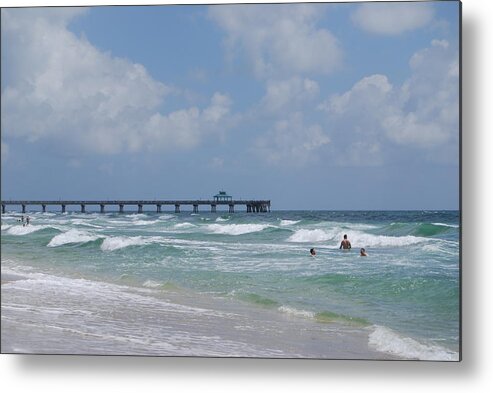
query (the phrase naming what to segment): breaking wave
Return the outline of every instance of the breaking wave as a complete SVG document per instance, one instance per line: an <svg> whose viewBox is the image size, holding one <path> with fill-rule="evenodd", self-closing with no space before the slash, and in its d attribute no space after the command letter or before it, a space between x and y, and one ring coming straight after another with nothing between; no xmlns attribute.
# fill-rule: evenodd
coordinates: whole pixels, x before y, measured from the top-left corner
<svg viewBox="0 0 493 393"><path fill-rule="evenodd" d="M259 232L270 226L266 224L233 224L225 225L215 224L211 224L207 226L208 230L216 234L236 235L240 235L248 233Z"/></svg>
<svg viewBox="0 0 493 393"><path fill-rule="evenodd" d="M395 247L411 245L428 241L426 238L408 235L406 236L396 236L374 235L356 231L348 231L347 233L353 247L369 247L374 246L383 247L388 246ZM339 230L328 231L320 229L299 229L286 240L290 242L311 242L321 242L330 241L334 243L334 247L338 247L339 243L342 239L342 232Z"/></svg>
<svg viewBox="0 0 493 393"><path fill-rule="evenodd" d="M50 247L56 247L67 244L76 243L85 243L89 242L94 241L101 237L87 232L76 229L72 229L68 231L57 235L51 239L47 246Z"/></svg>
<svg viewBox="0 0 493 393"><path fill-rule="evenodd" d="M332 234L330 234L325 231L321 229L316 229L312 230L306 229L300 229L290 236L287 240L290 242L317 242L326 241L330 240L334 238Z"/></svg>
<svg viewBox="0 0 493 393"><path fill-rule="evenodd" d="M287 220L283 219L280 221L280 225L283 226L287 226L296 224L300 222L300 220L294 221L296 220Z"/></svg>
<svg viewBox="0 0 493 393"><path fill-rule="evenodd" d="M120 237L106 237L101 245L101 250L106 251L112 251L125 248L131 246L142 246L147 245L153 243L158 243L162 240L160 238L152 237L145 238L141 236L131 237Z"/></svg>
<svg viewBox="0 0 493 393"><path fill-rule="evenodd" d="M57 229L59 228L49 225L34 225L22 226L18 225L20 226L13 226L8 229L7 232L9 234L18 236L25 235L36 232L41 230L50 228L53 229Z"/></svg>
<svg viewBox="0 0 493 393"><path fill-rule="evenodd" d="M388 328L381 326L375 325L374 330L369 336L369 345L379 351L405 357L409 359L457 361L459 357L458 353L436 345L429 345L421 343L409 337L405 337L400 335Z"/></svg>

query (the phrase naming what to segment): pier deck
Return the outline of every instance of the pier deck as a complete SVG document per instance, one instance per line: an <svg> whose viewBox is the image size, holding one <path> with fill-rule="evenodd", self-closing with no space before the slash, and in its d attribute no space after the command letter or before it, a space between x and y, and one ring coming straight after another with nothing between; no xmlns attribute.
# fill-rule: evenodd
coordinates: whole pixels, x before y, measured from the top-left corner
<svg viewBox="0 0 493 393"><path fill-rule="evenodd" d="M26 206L41 206L44 213L46 210L47 206L60 206L62 213L66 212L66 206L79 205L82 213L86 213L86 206L90 206L99 205L101 213L105 213L105 206L119 206L119 212L123 214L125 206L132 205L138 207L138 213L142 213L144 206L156 206L156 212L160 213L162 210L162 206L170 205L175 207L175 213L180 213L182 205L188 205L193 207L193 212L198 214L200 205L209 205L211 212L215 213L218 205L225 205L229 207L229 213L235 213L235 206L240 205L246 206L246 212L250 213L257 212L270 212L271 200L230 200L226 201L210 200L188 200L15 200L1 201L3 215L6 210L6 206L21 206L22 213L26 213Z"/></svg>

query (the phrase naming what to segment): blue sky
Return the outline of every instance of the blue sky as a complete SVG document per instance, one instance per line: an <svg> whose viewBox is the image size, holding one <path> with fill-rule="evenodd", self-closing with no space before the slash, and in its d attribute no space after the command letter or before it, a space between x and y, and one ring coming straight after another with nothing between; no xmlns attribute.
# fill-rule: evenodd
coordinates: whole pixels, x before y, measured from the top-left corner
<svg viewBox="0 0 493 393"><path fill-rule="evenodd" d="M1 199L41 199L208 198L222 188L237 198L270 198L275 209L458 209L459 199L459 3L445 1L420 3L330 3L324 4L114 7L2 9L2 142Z"/></svg>

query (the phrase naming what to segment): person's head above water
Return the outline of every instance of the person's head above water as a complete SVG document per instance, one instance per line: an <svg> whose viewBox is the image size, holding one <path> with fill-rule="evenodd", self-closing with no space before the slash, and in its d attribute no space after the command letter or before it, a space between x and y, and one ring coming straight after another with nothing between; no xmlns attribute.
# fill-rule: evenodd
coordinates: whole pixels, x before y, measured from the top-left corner
<svg viewBox="0 0 493 393"><path fill-rule="evenodd" d="M346 239L347 239L347 234L344 234L343 238Z"/></svg>
<svg viewBox="0 0 493 393"><path fill-rule="evenodd" d="M316 255L315 249L313 248L311 248L310 251L310 253L312 256Z"/></svg>
<svg viewBox="0 0 493 393"><path fill-rule="evenodd" d="M365 248L361 248L360 251L360 256L367 256Z"/></svg>

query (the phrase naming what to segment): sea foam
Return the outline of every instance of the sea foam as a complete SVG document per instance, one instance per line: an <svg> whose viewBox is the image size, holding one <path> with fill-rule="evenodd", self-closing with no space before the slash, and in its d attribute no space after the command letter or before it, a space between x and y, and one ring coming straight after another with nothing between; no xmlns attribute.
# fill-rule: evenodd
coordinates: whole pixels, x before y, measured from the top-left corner
<svg viewBox="0 0 493 393"><path fill-rule="evenodd" d="M429 241L427 238L412 236L395 236L375 235L357 231L346 231L336 228L329 231L321 229L301 229L292 234L287 240L289 242L311 242L331 242L338 247L344 233L347 233L348 237L352 244L353 248L360 247L396 247L412 245Z"/></svg>
<svg viewBox="0 0 493 393"><path fill-rule="evenodd" d="M175 216L167 214L159 216L159 219L162 220L166 220L174 218Z"/></svg>
<svg viewBox="0 0 493 393"><path fill-rule="evenodd" d="M351 240L353 246L364 246L383 247L387 246L394 247L406 246L420 243L429 241L426 238L408 235L409 236L391 236L377 235L365 234L361 233L359 234L354 234Z"/></svg>
<svg viewBox="0 0 493 393"><path fill-rule="evenodd" d="M12 226L12 227L8 229L7 233L11 234L12 235L26 235L43 229L50 228L58 229L54 227L47 225L32 225L22 226L18 225L20 226Z"/></svg>
<svg viewBox="0 0 493 393"><path fill-rule="evenodd" d="M155 281L151 280L146 280L143 284L144 287L151 288L158 288L162 286L163 284L160 282Z"/></svg>
<svg viewBox="0 0 493 393"><path fill-rule="evenodd" d="M135 220L130 224L134 225L139 226L151 225L156 223L160 221L158 220L152 220L148 221L144 220Z"/></svg>
<svg viewBox="0 0 493 393"><path fill-rule="evenodd" d="M306 229L300 229L290 236L286 241L293 242L316 242L327 241L333 239L333 235L328 233L321 229L316 229L312 230Z"/></svg>
<svg viewBox="0 0 493 393"><path fill-rule="evenodd" d="M83 231L75 229L68 230L69 231L59 234L52 238L52 240L48 243L47 247L57 247L65 244L78 243L84 243L96 240L100 237L99 236Z"/></svg>
<svg viewBox="0 0 493 393"><path fill-rule="evenodd" d="M140 236L132 237L120 237L106 237L101 245L101 250L106 251L112 251L124 248L131 246L140 246L147 245L153 243L158 243L162 241L162 239L157 237L144 237Z"/></svg>
<svg viewBox="0 0 493 393"><path fill-rule="evenodd" d="M280 222L280 225L283 226L287 226L296 224L300 222L300 221L282 219Z"/></svg>
<svg viewBox="0 0 493 393"><path fill-rule="evenodd" d="M459 225L452 224L438 223L432 223L432 225L448 227L453 228L459 228Z"/></svg>
<svg viewBox="0 0 493 393"><path fill-rule="evenodd" d="M375 325L374 330L369 336L369 345L381 352L384 352L400 356L411 359L428 360L434 360L457 361L459 357L457 353L435 345L426 345L408 337L404 337L385 327Z"/></svg>
<svg viewBox="0 0 493 393"><path fill-rule="evenodd" d="M278 308L278 311L292 316L310 319L314 319L315 317L315 313L310 311L296 309L291 307L285 306L283 305Z"/></svg>
<svg viewBox="0 0 493 393"><path fill-rule="evenodd" d="M174 224L174 228L178 229L183 228L190 228L195 227L195 225L190 223L184 222L186 223L179 223L175 225Z"/></svg>
<svg viewBox="0 0 493 393"><path fill-rule="evenodd" d="M257 232L261 231L270 226L265 224L231 224L227 225L213 224L207 225L207 229L216 234L236 235L240 235L248 233Z"/></svg>

